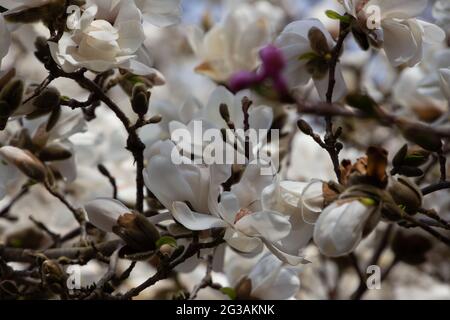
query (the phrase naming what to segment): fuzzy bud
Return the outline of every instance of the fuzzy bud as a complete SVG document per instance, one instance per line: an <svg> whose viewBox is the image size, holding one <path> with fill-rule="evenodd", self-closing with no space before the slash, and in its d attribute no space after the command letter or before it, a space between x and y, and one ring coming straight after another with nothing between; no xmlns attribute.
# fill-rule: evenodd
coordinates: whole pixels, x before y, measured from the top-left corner
<svg viewBox="0 0 450 320"><path fill-rule="evenodd" d="M42 91L42 92L39 96L34 99L33 104L36 108L43 110L51 110L59 106L61 97L59 90L53 87L49 87Z"/></svg>
<svg viewBox="0 0 450 320"><path fill-rule="evenodd" d="M388 190L397 205L405 207L405 211L410 214L415 214L422 205L423 197L422 193L415 183L406 178L400 177L397 179L392 179Z"/></svg>
<svg viewBox="0 0 450 320"><path fill-rule="evenodd" d="M72 152L69 150L60 145L52 145L45 148L41 151L39 153L39 159L44 162L49 161L58 161L65 160L69 159L72 155Z"/></svg>
<svg viewBox="0 0 450 320"><path fill-rule="evenodd" d="M309 136L313 135L314 133L312 128L305 120L301 119L299 121L298 119L297 125L300 130L301 131L305 134Z"/></svg>
<svg viewBox="0 0 450 320"><path fill-rule="evenodd" d="M156 241L160 238L160 234L153 224L141 214L133 213L126 213L117 219L117 225L113 227L113 231L119 236L133 249L139 252L143 252L153 250L156 248Z"/></svg>
<svg viewBox="0 0 450 320"><path fill-rule="evenodd" d="M15 80L10 82L1 90L0 95L0 100L7 104L9 108L9 115L13 114L15 110L19 107L22 101L24 90L24 83L20 80ZM1 107L4 111L5 106Z"/></svg>
<svg viewBox="0 0 450 320"><path fill-rule="evenodd" d="M23 150L19 148L11 146L5 146L0 148L0 155L4 160L13 165L18 169L24 174L31 179L40 182L45 182L47 174L47 170L44 164L35 156L27 150Z"/></svg>
<svg viewBox="0 0 450 320"><path fill-rule="evenodd" d="M403 120L397 122L397 124L403 135L406 139L418 145L426 150L437 152L441 150L443 145L441 137L429 129L428 125L416 123L411 123L407 121Z"/></svg>
<svg viewBox="0 0 450 320"><path fill-rule="evenodd" d="M156 116L152 116L149 120L148 123L151 124L156 124L161 122L162 120L162 116L160 115L154 115Z"/></svg>
<svg viewBox="0 0 450 320"><path fill-rule="evenodd" d="M230 123L230 116L228 106L225 104L220 104L219 110L220 112L220 114L223 120L228 123L229 121Z"/></svg>
<svg viewBox="0 0 450 320"><path fill-rule="evenodd" d="M147 89L147 86L141 83L137 83L133 88L131 99L131 103L133 111L137 114L142 117L143 116L148 112L149 105L150 93Z"/></svg>
<svg viewBox="0 0 450 320"><path fill-rule="evenodd" d="M159 249L159 250L163 255L167 256L171 256L175 249L176 248L168 244L163 244Z"/></svg>

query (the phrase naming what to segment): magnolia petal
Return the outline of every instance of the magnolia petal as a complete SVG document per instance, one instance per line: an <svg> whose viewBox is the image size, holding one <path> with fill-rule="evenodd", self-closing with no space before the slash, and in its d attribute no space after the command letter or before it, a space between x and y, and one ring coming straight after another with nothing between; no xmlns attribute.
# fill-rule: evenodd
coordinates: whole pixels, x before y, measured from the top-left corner
<svg viewBox="0 0 450 320"><path fill-rule="evenodd" d="M144 172L145 184L166 208L171 209L173 201L177 200L180 201L192 201L196 196L191 187L185 179L182 172L179 169L169 158L158 155L151 158L147 167ZM166 183L161 183L162 180Z"/></svg>
<svg viewBox="0 0 450 320"><path fill-rule="evenodd" d="M366 6L378 6L380 10L383 19L388 19L392 18L401 19L413 18L419 16L426 8L427 4L427 0L398 0L394 1L386 0L371 0Z"/></svg>
<svg viewBox="0 0 450 320"><path fill-rule="evenodd" d="M307 264L311 262L307 260L302 256L298 255L293 255L285 252L280 245L275 244L267 241L264 239L262 239L267 249L279 259L284 262L290 264L288 265L296 266L300 264Z"/></svg>
<svg viewBox="0 0 450 320"><path fill-rule="evenodd" d="M239 202L237 198L233 193L229 192L225 192L220 195L219 212L221 216L224 220L230 224L234 224L236 216L240 209Z"/></svg>
<svg viewBox="0 0 450 320"><path fill-rule="evenodd" d="M118 200L107 198L98 198L87 203L86 203L84 207L88 216L89 221L95 226L100 229L106 232L112 232L113 227L116 225L118 218L122 215L130 212L130 209L128 208Z"/></svg>
<svg viewBox="0 0 450 320"><path fill-rule="evenodd" d="M263 243L260 238L253 237L249 237L238 232L230 228L228 228L225 233L224 238L230 247L231 247L239 252L244 253L251 253L260 252L263 248Z"/></svg>
<svg viewBox="0 0 450 320"><path fill-rule="evenodd" d="M282 262L273 255L271 254L265 254L255 265L255 266L249 274L248 277L251 281L252 287L251 296L257 298L265 300L280 300L289 299L297 293L300 287L300 280L297 273L294 270L284 267Z"/></svg>
<svg viewBox="0 0 450 320"><path fill-rule="evenodd" d="M246 215L240 219L235 223L235 228L244 234L248 236L259 236L264 238L272 242L277 241L287 236L291 229L291 225L289 222L289 218L278 213L273 211L263 211Z"/></svg>
<svg viewBox="0 0 450 320"><path fill-rule="evenodd" d="M347 91L347 87L343 75L341 65L338 63L335 70L335 75L336 81L332 97L332 101L338 101L342 99L346 95ZM322 79L315 79L314 82L317 91L321 99L324 101L328 98L326 95L328 90L329 84L329 73Z"/></svg>
<svg viewBox="0 0 450 320"><path fill-rule="evenodd" d="M191 230L197 231L206 230L214 228L219 228L228 226L226 222L218 218L205 214L194 212L184 203L179 201L173 203L172 210L173 217L180 223L187 228Z"/></svg>
<svg viewBox="0 0 450 320"><path fill-rule="evenodd" d="M407 62L410 59L416 54L416 50L418 50L417 44L413 36L411 29L406 25L402 23L392 20L384 21L382 25L384 33L384 49L389 60L391 64L395 67Z"/></svg>

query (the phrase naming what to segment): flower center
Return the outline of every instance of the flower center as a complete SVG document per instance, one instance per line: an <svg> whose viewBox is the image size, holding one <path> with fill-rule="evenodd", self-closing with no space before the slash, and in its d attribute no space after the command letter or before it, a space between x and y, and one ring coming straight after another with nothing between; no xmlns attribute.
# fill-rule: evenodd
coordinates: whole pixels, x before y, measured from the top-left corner
<svg viewBox="0 0 450 320"><path fill-rule="evenodd" d="M236 224L239 220L248 215L253 213L253 212L246 208L244 208L240 210L236 215L234 223Z"/></svg>

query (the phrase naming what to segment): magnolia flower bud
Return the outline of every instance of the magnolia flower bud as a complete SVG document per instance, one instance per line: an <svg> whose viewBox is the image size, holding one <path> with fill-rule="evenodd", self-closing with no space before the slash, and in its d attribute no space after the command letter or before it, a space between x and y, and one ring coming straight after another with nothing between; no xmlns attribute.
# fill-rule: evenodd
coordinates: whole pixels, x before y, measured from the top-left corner
<svg viewBox="0 0 450 320"><path fill-rule="evenodd" d="M220 103L219 110L220 114L223 120L228 123L230 121L230 117L229 110L227 105L222 103L221 105Z"/></svg>
<svg viewBox="0 0 450 320"><path fill-rule="evenodd" d="M305 120L301 119L297 121L297 124L298 128L305 134L310 136L314 134L314 132L311 126Z"/></svg>
<svg viewBox="0 0 450 320"><path fill-rule="evenodd" d="M20 80L15 80L10 82L1 90L0 95L0 101L4 102L8 105L9 109L9 115L13 114L14 112L20 105L21 104L24 91L24 85L22 81Z"/></svg>
<svg viewBox="0 0 450 320"><path fill-rule="evenodd" d="M251 298L252 284L251 280L245 277L235 286L236 298L238 300L250 300Z"/></svg>
<svg viewBox="0 0 450 320"><path fill-rule="evenodd" d="M44 279L48 282L61 282L65 280L66 276L66 275L59 264L56 261L52 260L45 260L42 264L41 268Z"/></svg>
<svg viewBox="0 0 450 320"><path fill-rule="evenodd" d="M72 152L69 150L60 145L53 145L46 147L40 151L38 156L40 160L45 162L48 161L58 161L65 160L69 159L72 155Z"/></svg>
<svg viewBox="0 0 450 320"><path fill-rule="evenodd" d="M4 160L18 168L24 174L31 179L40 182L45 182L47 174L47 170L45 166L38 158L28 151L20 149L16 147L10 146L5 146L0 148L0 155Z"/></svg>
<svg viewBox="0 0 450 320"><path fill-rule="evenodd" d="M46 286L56 293L62 293L65 289L65 284L67 276L60 265L56 261L52 260L46 260L42 263L41 270L41 274Z"/></svg>
<svg viewBox="0 0 450 320"><path fill-rule="evenodd" d="M422 193L416 184L407 178L400 177L397 179L391 179L391 183L388 189L389 192L397 205L404 207L404 210L410 214L415 214L422 205L423 197Z"/></svg>
<svg viewBox="0 0 450 320"><path fill-rule="evenodd" d="M149 124L156 124L161 122L163 118L162 116L158 114L159 115L152 116L148 121Z"/></svg>
<svg viewBox="0 0 450 320"><path fill-rule="evenodd" d="M362 198L346 201L338 200L331 205L324 209L316 223L314 231L314 241L324 255L332 257L337 257L349 254L356 248L366 233L368 229L373 229L373 225L380 220L379 207L372 199L366 198Z"/></svg>
<svg viewBox="0 0 450 320"><path fill-rule="evenodd" d="M132 108L135 113L142 117L143 116L148 112L149 105L150 93L147 89L147 86L141 83L137 83L133 88L132 94L131 101Z"/></svg>
<svg viewBox="0 0 450 320"><path fill-rule="evenodd" d="M34 99L33 104L36 108L46 110L51 110L59 106L60 104L60 100L61 96L59 90L53 87L49 87L42 91L42 92L39 96Z"/></svg>
<svg viewBox="0 0 450 320"><path fill-rule="evenodd" d="M406 143L397 153L393 159L392 163L395 168L404 166L409 167L416 167L420 166L424 164L429 160L430 152L419 148L409 148Z"/></svg>
<svg viewBox="0 0 450 320"><path fill-rule="evenodd" d="M414 143L427 150L435 152L442 150L442 140L440 136L430 130L428 126L423 124L417 123L411 123L407 121L403 120L404 121L398 121L397 125L400 129L404 137L408 140Z"/></svg>
<svg viewBox="0 0 450 320"><path fill-rule="evenodd" d="M117 225L113 227L113 231L118 235L133 249L139 252L154 250L156 247L156 241L160 238L160 234L154 225L142 215L137 213L128 213L119 217L117 221Z"/></svg>
<svg viewBox="0 0 450 320"><path fill-rule="evenodd" d="M168 244L163 244L159 249L159 250L163 255L167 256L171 256L175 249L176 248Z"/></svg>
<svg viewBox="0 0 450 320"><path fill-rule="evenodd" d="M34 44L36 49L35 54L35 55L39 60L39 61L43 63L47 63L48 59L52 59L51 57L51 53L48 44L47 39L44 37L37 37Z"/></svg>

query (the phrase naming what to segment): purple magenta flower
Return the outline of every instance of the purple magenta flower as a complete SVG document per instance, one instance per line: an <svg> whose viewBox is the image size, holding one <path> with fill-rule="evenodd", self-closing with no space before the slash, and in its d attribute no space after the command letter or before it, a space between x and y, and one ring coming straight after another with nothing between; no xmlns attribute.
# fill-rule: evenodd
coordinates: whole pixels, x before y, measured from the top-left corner
<svg viewBox="0 0 450 320"><path fill-rule="evenodd" d="M237 92L244 89L251 87L256 84L260 81L260 76L259 76L254 72L244 71L240 71L232 76L231 81L230 79L229 85L230 89L234 92Z"/></svg>
<svg viewBox="0 0 450 320"><path fill-rule="evenodd" d="M272 45L268 45L260 50L260 55L262 62L262 72L265 76L270 77L278 77L282 72L286 64L282 51L278 48Z"/></svg>
<svg viewBox="0 0 450 320"><path fill-rule="evenodd" d="M229 87L233 92L237 92L246 89L263 85L267 85L268 79L271 83L272 88L277 93L280 99L284 99L289 96L289 89L286 81L283 75L283 70L286 64L285 59L280 49L272 45L268 45L260 50L260 55L262 64L260 69L252 72L248 71L240 71L232 76L229 83Z"/></svg>

